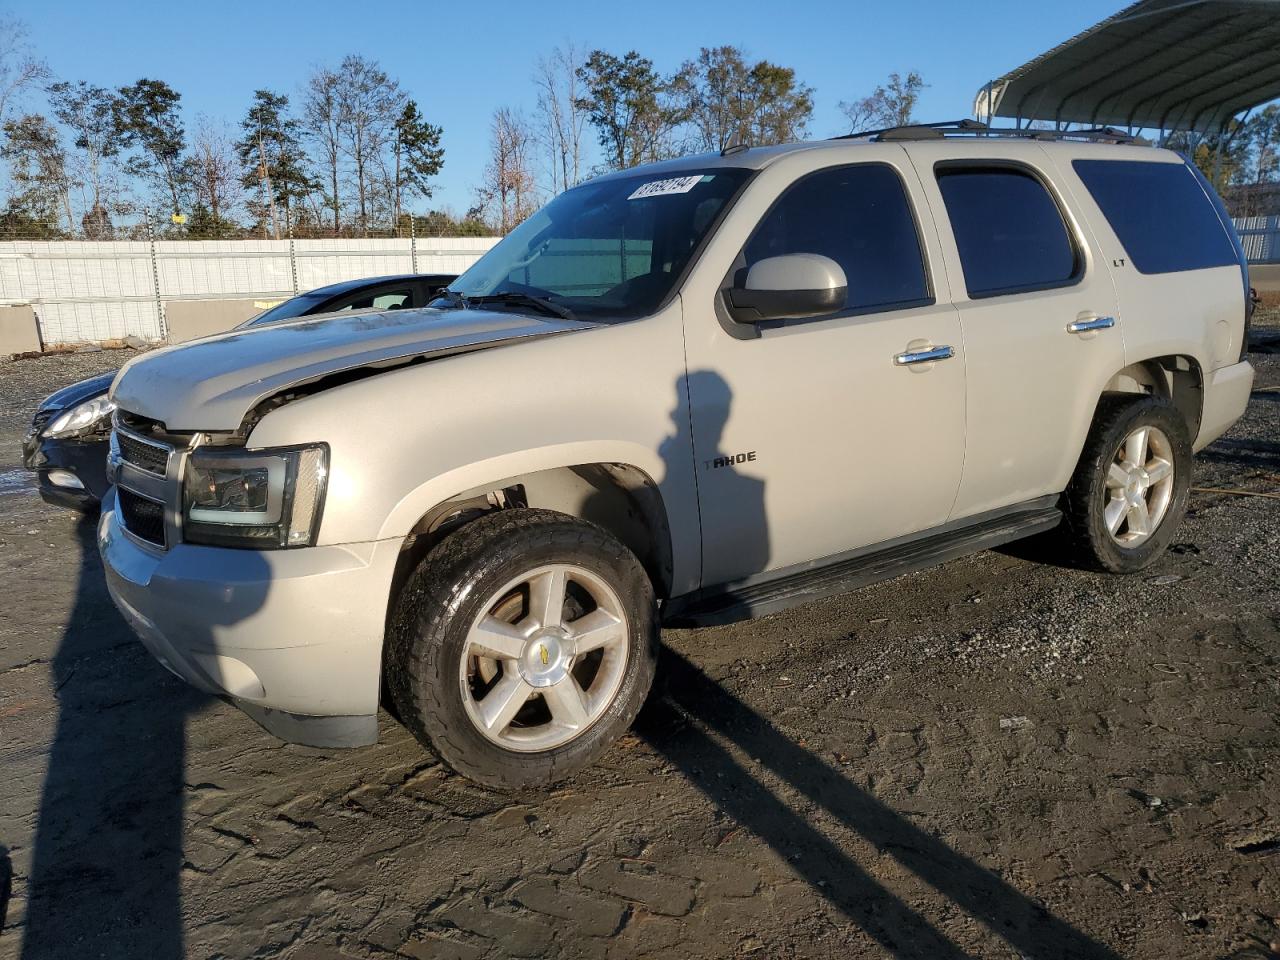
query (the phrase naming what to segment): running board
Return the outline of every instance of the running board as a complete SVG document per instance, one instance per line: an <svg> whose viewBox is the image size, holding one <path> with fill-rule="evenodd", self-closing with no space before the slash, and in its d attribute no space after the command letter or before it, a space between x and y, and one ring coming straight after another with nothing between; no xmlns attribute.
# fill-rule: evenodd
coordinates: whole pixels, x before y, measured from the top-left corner
<svg viewBox="0 0 1280 960"><path fill-rule="evenodd" d="M1056 496L1049 496L872 547L780 570L734 584L702 590L671 599L664 607L663 622L670 626L700 626L724 624L768 615L802 603L840 594L1052 529L1062 522Z"/></svg>

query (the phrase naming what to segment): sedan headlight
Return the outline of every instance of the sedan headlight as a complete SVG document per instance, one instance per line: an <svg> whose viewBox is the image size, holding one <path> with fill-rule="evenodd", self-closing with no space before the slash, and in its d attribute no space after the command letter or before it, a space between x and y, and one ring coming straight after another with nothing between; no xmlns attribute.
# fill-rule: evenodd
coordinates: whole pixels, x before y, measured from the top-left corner
<svg viewBox="0 0 1280 960"><path fill-rule="evenodd" d="M110 429L112 412L117 408L115 404L105 393L85 401L64 411L55 417L44 430L43 434L46 438L61 439L83 436L95 433L106 433Z"/></svg>
<svg viewBox="0 0 1280 960"><path fill-rule="evenodd" d="M247 451L209 447L196 449L186 463L183 484L183 538L186 542L228 547L280 549L313 545L317 536L326 486L328 450L324 444L296 448Z"/></svg>

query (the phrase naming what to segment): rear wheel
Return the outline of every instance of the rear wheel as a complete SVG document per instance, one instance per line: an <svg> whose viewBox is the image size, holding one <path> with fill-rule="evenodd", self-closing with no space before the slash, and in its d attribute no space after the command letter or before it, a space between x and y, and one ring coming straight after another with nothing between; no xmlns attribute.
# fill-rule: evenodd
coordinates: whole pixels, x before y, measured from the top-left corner
<svg viewBox="0 0 1280 960"><path fill-rule="evenodd" d="M1191 443L1185 422L1175 407L1163 398L1120 395L1104 398L1070 484L1063 496L1064 526L1074 558L1086 565L1118 573L1135 573L1154 563L1170 543L1185 511L1192 461Z"/></svg>
<svg viewBox="0 0 1280 960"><path fill-rule="evenodd" d="M548 785L592 762L630 726L651 685L656 660L657 620L652 586L635 556L606 531L570 517L542 510L517 510L481 518L446 539L427 555L402 594L388 644L388 686L402 719L419 740L458 772L487 785L504 789Z"/></svg>

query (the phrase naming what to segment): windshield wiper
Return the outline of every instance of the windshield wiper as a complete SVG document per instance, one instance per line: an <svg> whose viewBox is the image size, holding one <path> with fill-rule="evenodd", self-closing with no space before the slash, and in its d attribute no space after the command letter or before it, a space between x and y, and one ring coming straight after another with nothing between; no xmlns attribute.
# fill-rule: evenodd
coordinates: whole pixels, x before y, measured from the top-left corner
<svg viewBox="0 0 1280 960"><path fill-rule="evenodd" d="M546 298L521 292L510 291L494 294L469 296L457 294L465 303L475 305L490 303L501 304L524 305L533 307L567 320L574 320L575 316L569 309Z"/></svg>
<svg viewBox="0 0 1280 960"><path fill-rule="evenodd" d="M465 308L467 304L467 300L466 296L457 291L447 288L439 289L430 303L433 304L439 300L445 300L450 308L461 307Z"/></svg>

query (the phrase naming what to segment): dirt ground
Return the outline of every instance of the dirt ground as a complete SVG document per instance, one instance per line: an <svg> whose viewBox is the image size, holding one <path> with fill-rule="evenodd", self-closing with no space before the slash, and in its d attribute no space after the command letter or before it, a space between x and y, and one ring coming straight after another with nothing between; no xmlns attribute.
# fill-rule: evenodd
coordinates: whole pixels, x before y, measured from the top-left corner
<svg viewBox="0 0 1280 960"><path fill-rule="evenodd" d="M195 693L161 669L134 639L106 598L90 524L40 502L19 466L19 437L37 401L56 386L122 362L122 352L0 363L0 958L77 958L600 957L1193 958L1267 958L1280 952L1280 499L1198 491L1175 548L1149 573L1133 578L1104 577L1035 562L1032 548L984 554L752 623L666 634L659 686L633 732L599 764L548 796L501 797L444 772L386 715L378 746L344 753L282 745L233 708ZM1196 486L1280 494L1280 353L1257 352L1258 384L1245 421L1198 458Z"/></svg>

